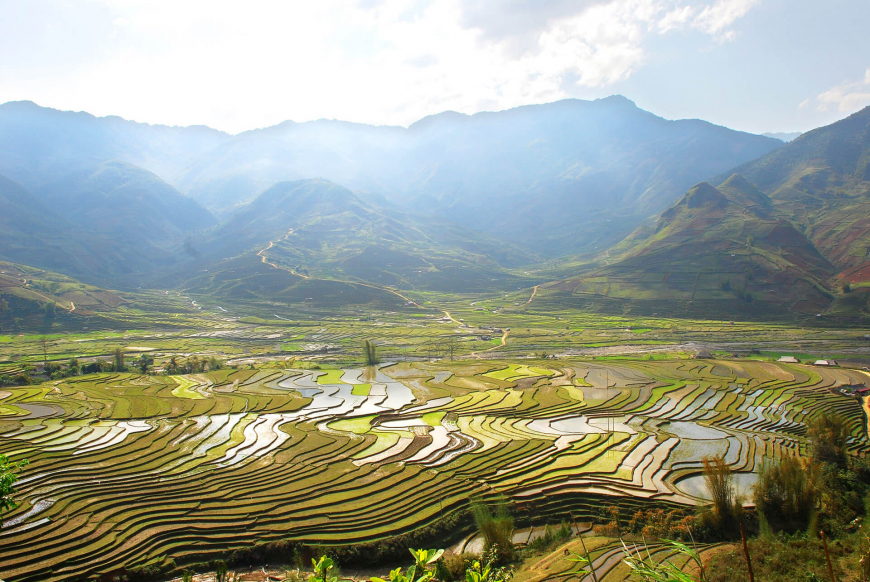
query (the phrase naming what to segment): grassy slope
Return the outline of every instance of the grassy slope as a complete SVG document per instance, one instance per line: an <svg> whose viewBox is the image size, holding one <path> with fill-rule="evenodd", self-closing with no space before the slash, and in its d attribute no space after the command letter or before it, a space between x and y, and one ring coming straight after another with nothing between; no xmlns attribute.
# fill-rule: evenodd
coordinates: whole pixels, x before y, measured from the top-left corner
<svg viewBox="0 0 870 582"><path fill-rule="evenodd" d="M271 265L316 278L365 282L380 286L454 292L480 291L529 284L523 276L510 273L506 268L521 262L534 260L534 256L508 244L474 233L443 220L425 220L391 209L384 209L365 202L344 187L322 180L277 183L224 223L193 239L192 246L201 256L196 259L196 263L220 258L257 253Z"/></svg>
<svg viewBox="0 0 870 582"><path fill-rule="evenodd" d="M549 285L548 290L634 301L684 301L716 305L711 308L722 314L751 312L759 302L765 309L792 310L813 314L827 307L831 299L827 284L835 269L791 223L777 215L772 201L740 176L735 174L717 188L704 183L695 186L674 206L664 213L655 226L639 229L611 251L616 255L612 263L588 274Z"/></svg>
<svg viewBox="0 0 870 582"><path fill-rule="evenodd" d="M824 256L834 264L842 277L855 281L870 281L870 106L834 124L808 132L779 149L735 169L773 199L778 209L796 223L804 225L808 236Z"/></svg>

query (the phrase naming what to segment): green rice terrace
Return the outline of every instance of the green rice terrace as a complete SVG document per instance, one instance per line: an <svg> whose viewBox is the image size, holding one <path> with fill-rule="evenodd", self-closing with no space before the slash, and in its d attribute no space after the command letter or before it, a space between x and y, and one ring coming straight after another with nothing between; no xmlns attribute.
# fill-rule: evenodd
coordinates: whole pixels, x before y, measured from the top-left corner
<svg viewBox="0 0 870 582"><path fill-rule="evenodd" d="M739 488L749 490L764 460L806 450L807 423L824 411L837 413L849 423L849 449L863 456L870 448L864 403L845 389L870 383L866 371L746 359L691 359L681 358L602 360L579 358L509 360L473 358L461 360L403 361L365 367L329 367L291 359L185 375L89 374L0 389L0 453L30 462L18 484L18 506L2 516L0 578L13 582L85 579L139 565L208 560L264 541L297 540L310 544L346 544L380 540L432 524L444 516L466 510L472 500L506 498L518 503L535 502L540 520L592 519L603 505L691 507L708 502L701 459L719 454L731 468ZM621 565L616 545L596 554L601 561Z"/></svg>

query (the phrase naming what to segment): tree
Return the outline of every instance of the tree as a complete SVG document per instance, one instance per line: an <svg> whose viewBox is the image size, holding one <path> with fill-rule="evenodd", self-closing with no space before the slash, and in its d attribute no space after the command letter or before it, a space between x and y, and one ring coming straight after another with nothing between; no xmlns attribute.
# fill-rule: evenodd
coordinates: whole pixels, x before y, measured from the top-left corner
<svg viewBox="0 0 870 582"><path fill-rule="evenodd" d="M367 366L373 366L379 364L380 362L377 355L376 348L375 344L373 340L365 340L363 346L363 353L365 362Z"/></svg>
<svg viewBox="0 0 870 582"><path fill-rule="evenodd" d="M456 351L458 347L458 339L454 336L448 336L445 341L446 352L448 353L451 361L454 360L454 356Z"/></svg>
<svg viewBox="0 0 870 582"><path fill-rule="evenodd" d="M114 352L113 359L114 371L120 372L125 370L124 354L121 348L116 348Z"/></svg>
<svg viewBox="0 0 870 582"><path fill-rule="evenodd" d="M834 465L839 469L845 469L848 464L848 451L847 446L849 435L849 427L841 416L825 411L808 423L808 435L811 445L813 458L816 463L826 463Z"/></svg>
<svg viewBox="0 0 870 582"><path fill-rule="evenodd" d="M142 374L147 374L148 370L153 364L153 357L148 354L142 354L138 360L138 366Z"/></svg>
<svg viewBox="0 0 870 582"><path fill-rule="evenodd" d="M55 319L56 313L56 302L46 302L44 309L44 324L46 328L50 328Z"/></svg>
<svg viewBox="0 0 870 582"><path fill-rule="evenodd" d="M0 454L0 528L2 528L2 512L7 509L14 508L16 504L13 497L17 490L14 485L18 480L18 474L21 470L28 462L26 459L13 463L9 461L6 455Z"/></svg>
<svg viewBox="0 0 870 582"><path fill-rule="evenodd" d="M735 494L733 475L730 467L723 458L717 455L711 458L706 456L703 460L705 481L712 500L712 521L711 525L727 536L736 534L742 509L742 504Z"/></svg>
<svg viewBox="0 0 870 582"><path fill-rule="evenodd" d="M755 487L754 498L758 513L774 531L784 531L788 534L807 529L815 511L819 496L816 466L794 456L784 456L777 465L765 465L762 469Z"/></svg>

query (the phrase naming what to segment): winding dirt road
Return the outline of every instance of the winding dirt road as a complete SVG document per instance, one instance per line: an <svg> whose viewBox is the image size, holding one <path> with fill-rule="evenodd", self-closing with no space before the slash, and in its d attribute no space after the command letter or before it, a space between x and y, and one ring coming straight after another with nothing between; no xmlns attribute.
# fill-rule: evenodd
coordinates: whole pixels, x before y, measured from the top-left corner
<svg viewBox="0 0 870 582"><path fill-rule="evenodd" d="M535 297L538 291L539 285L535 285L533 289L533 292L529 299L526 303L527 305L531 303Z"/></svg>
<svg viewBox="0 0 870 582"><path fill-rule="evenodd" d="M266 254L278 241L287 239L290 235L294 233L294 229L290 229L282 238L275 241L270 241L268 245L259 251L257 254L261 259L262 263L266 264L274 268L284 270L308 280L310 277L268 261ZM364 286L382 291L388 292L400 298L418 308L423 309L427 309L415 301L393 289L356 281L341 281L345 283Z"/></svg>
<svg viewBox="0 0 870 582"><path fill-rule="evenodd" d="M266 264L274 268L285 270L295 275L297 275L305 279L309 278L308 276L282 267L274 263L268 261L265 253L273 247L276 242L287 239L294 231L294 229L289 229L283 237L274 241L270 241L268 245L259 251L257 254L261 259L262 263Z"/></svg>

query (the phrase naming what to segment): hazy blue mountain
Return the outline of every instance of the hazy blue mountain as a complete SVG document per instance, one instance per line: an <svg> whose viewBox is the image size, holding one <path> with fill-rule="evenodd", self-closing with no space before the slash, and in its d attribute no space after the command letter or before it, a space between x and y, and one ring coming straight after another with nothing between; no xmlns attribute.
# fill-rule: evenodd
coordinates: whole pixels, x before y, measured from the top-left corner
<svg viewBox="0 0 870 582"><path fill-rule="evenodd" d="M106 161L119 160L143 167L169 181L195 158L229 138L227 134L203 126L173 127L132 122L115 116L101 118L82 112L70 112L41 107L28 101L0 104L0 172L27 188L38 187L61 176L93 167Z"/></svg>
<svg viewBox="0 0 870 582"><path fill-rule="evenodd" d="M180 193L153 173L133 165L116 161L105 163L61 177L35 190L44 204L93 233L108 235L124 244L169 247L174 242L192 233L218 223L211 213L190 198Z"/></svg>
<svg viewBox="0 0 870 582"><path fill-rule="evenodd" d="M142 274L171 267L181 261L177 250L191 233L215 224L214 217L194 201L178 192L150 172L122 162L106 162L88 171L80 171L42 186L36 195L7 178L0 176L0 259L59 271L96 284L134 285Z"/></svg>
<svg viewBox="0 0 870 582"><path fill-rule="evenodd" d="M69 224L44 205L34 196L18 184L0 175L0 258L10 261L33 264L60 264L72 262L73 258L69 251L73 245L64 244L68 234Z"/></svg>
<svg viewBox="0 0 870 582"><path fill-rule="evenodd" d="M617 241L646 217L665 208L693 183L782 145L781 141L734 131L698 120L668 121L640 109L623 97L614 97L593 101L570 100L471 116L448 112L426 118L405 129L326 121L284 124L241 134L212 150L177 178L189 194L220 215L278 181L321 176L358 191L370 191L407 206L444 216L472 228L519 242L538 252L550 255L579 252Z"/></svg>
<svg viewBox="0 0 870 582"><path fill-rule="evenodd" d="M337 121L291 122L230 136L204 128L169 128L45 109L26 102L0 106L0 171L31 188L109 160L121 160L152 171L223 218L279 181L324 178L349 188L367 200L385 199L418 213L427 212L520 244L535 252L551 256L595 251L621 239L645 218L666 208L693 184L783 145L779 140L738 132L697 120L668 121L643 110L619 96L593 101L569 100L471 116L450 112L430 116L406 128L371 126Z"/></svg>

